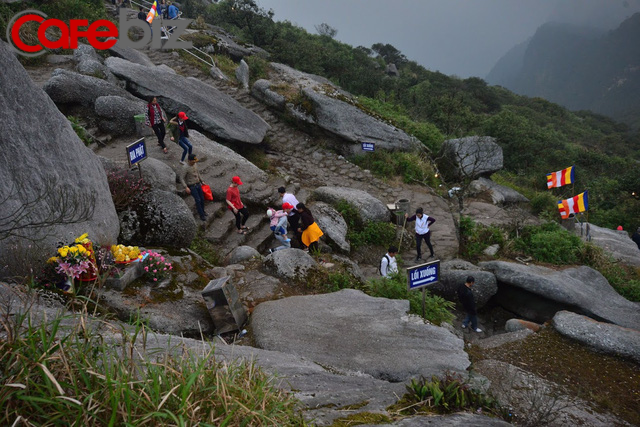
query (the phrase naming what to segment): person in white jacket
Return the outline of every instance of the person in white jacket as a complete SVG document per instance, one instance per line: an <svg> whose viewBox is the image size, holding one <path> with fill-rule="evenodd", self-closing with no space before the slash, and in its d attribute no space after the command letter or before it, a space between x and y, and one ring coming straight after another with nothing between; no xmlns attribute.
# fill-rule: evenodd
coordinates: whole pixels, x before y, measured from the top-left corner
<svg viewBox="0 0 640 427"><path fill-rule="evenodd" d="M424 214L423 208L416 208L416 214L410 217L405 213L406 222L410 222L415 221L416 248L417 252L416 261L420 260L422 259L421 246L421 240L425 241L430 251L430 257L434 257L434 251L430 239L431 232L429 227L435 222L434 218Z"/></svg>
<svg viewBox="0 0 640 427"><path fill-rule="evenodd" d="M397 261L395 257L398 251L397 247L393 246L390 246L387 253L382 257L380 265L380 274L387 279L398 272Z"/></svg>

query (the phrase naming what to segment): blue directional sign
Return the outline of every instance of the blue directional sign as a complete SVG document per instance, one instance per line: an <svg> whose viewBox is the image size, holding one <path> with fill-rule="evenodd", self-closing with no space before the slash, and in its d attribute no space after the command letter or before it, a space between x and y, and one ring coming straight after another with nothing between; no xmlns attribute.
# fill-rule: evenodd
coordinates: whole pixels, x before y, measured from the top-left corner
<svg viewBox="0 0 640 427"><path fill-rule="evenodd" d="M147 153L146 146L144 138L143 138L131 144L126 147L127 154L127 158L129 162L130 167L135 165L147 158Z"/></svg>
<svg viewBox="0 0 640 427"><path fill-rule="evenodd" d="M362 151L366 151L373 152L375 149L375 143L371 142L363 142L361 143L362 147Z"/></svg>
<svg viewBox="0 0 640 427"><path fill-rule="evenodd" d="M426 286L439 282L440 260L435 261L413 267L407 268L408 280L408 289L411 290L419 289Z"/></svg>

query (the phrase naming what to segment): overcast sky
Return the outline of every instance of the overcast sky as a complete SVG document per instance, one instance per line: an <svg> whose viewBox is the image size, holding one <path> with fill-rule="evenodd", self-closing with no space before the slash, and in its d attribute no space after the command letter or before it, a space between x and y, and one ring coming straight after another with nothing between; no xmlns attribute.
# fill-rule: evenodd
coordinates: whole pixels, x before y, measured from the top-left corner
<svg viewBox="0 0 640 427"><path fill-rule="evenodd" d="M362 45L368 47L377 42L390 43L408 57L430 69L461 77L478 76L484 78L500 57L512 47L532 36L541 24L551 21L568 22L607 29L614 28L625 18L640 10L640 0L256 0L262 8L275 11L274 19L279 21L288 20L315 34L315 25L326 23L338 30L336 39L354 46Z"/></svg>

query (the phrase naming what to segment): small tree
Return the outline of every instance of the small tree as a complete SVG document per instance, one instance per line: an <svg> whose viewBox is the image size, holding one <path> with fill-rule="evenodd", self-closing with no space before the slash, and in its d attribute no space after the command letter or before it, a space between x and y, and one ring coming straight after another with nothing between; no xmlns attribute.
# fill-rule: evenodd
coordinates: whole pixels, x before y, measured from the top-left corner
<svg viewBox="0 0 640 427"><path fill-rule="evenodd" d="M338 31L338 30L332 27L328 24L327 23L323 23L319 25L315 25L315 28L318 34L322 36L326 36L332 39L337 35Z"/></svg>

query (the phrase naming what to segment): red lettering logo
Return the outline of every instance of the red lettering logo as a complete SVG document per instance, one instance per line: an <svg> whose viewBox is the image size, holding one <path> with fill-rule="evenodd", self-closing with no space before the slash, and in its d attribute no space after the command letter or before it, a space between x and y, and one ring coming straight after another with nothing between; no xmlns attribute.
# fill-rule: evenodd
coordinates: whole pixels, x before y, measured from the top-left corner
<svg viewBox="0 0 640 427"><path fill-rule="evenodd" d="M7 39L13 48L19 53L26 56L34 57L45 53L45 49L76 49L78 45L78 40L84 38L96 49L108 49L117 43L118 29L113 22L106 20L99 20L89 24L87 19L76 19L70 20L69 25L59 19L46 19L48 15L36 10L25 10L14 16L7 27ZM22 40L21 31L24 25L31 22L38 23L37 38L39 44L31 45ZM60 34L57 39L50 38L53 33ZM102 41L98 38L110 38ZM51 29L58 31L48 31Z"/></svg>

